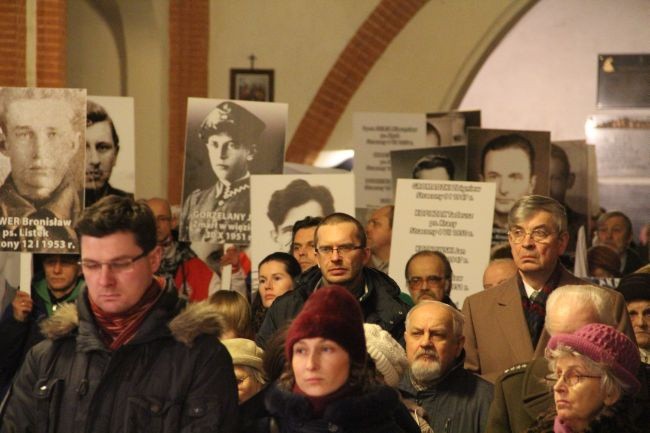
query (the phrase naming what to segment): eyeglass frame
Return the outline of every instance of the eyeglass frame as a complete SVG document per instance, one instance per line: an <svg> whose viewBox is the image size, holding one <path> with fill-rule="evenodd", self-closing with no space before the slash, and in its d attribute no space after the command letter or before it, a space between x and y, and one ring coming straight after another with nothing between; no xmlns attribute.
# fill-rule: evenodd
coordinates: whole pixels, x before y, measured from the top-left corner
<svg viewBox="0 0 650 433"><path fill-rule="evenodd" d="M575 369L569 369L568 371L564 372L559 376L555 373L550 373L544 376L545 381L550 385L555 386L561 379L568 386L573 387L581 383L583 378L597 378L599 379L603 377L603 375L594 375L580 374L575 371ZM567 378L567 374L569 375Z"/></svg>
<svg viewBox="0 0 650 433"><path fill-rule="evenodd" d="M526 237L530 237L531 240L536 243L543 244L547 243L548 238L553 235L560 232L556 231L547 232L545 228L539 227L529 231L524 229L520 227L513 227L507 231L509 240L515 244L520 244L525 241ZM515 239L514 230L520 230L524 233L519 240ZM539 239L535 239L538 237L540 231L542 231L546 233L543 238ZM537 236L535 235L536 231L538 234Z"/></svg>
<svg viewBox="0 0 650 433"><path fill-rule="evenodd" d="M314 247L315 252L320 255L326 256L330 256L336 251L339 256L346 256L352 253L353 251L366 248L364 245L345 244L337 246L328 246ZM327 251L323 251L324 248Z"/></svg>
<svg viewBox="0 0 650 433"><path fill-rule="evenodd" d="M128 272L132 270L135 262L147 256L151 251L151 250L147 251L144 251L140 254L134 257L130 258L126 258L115 260L117 261L102 262L91 260L91 264L92 263L100 266L96 269L91 269L89 270L91 273L101 271L105 264L111 273L119 273ZM82 271L86 272L88 269L88 261L83 259L78 262L78 263L82 270ZM129 263L119 263L117 266L120 268L115 268L117 262L121 261L127 262Z"/></svg>

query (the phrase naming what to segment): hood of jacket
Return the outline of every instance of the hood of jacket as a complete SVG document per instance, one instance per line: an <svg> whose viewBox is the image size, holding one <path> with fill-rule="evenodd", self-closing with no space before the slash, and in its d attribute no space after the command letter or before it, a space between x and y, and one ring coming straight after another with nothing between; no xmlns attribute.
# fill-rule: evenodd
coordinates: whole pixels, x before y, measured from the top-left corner
<svg viewBox="0 0 650 433"><path fill-rule="evenodd" d="M163 289L164 293L154 306L139 328L131 344L136 344L171 335L178 342L190 347L198 336L205 334L219 337L224 329L223 318L215 306L207 301L186 305L185 301L179 298L174 287L168 283ZM53 340L74 336L81 340L83 346L99 347L105 349L100 341L97 327L93 318L87 298L87 290L85 288L75 303L67 304L61 307L49 318L41 322L40 326L42 334L47 338Z"/></svg>

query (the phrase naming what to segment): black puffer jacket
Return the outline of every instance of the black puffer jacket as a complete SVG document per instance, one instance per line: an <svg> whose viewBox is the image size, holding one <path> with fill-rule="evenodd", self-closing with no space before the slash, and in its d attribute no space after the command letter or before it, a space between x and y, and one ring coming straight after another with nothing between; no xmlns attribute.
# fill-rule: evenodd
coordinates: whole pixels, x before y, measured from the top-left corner
<svg viewBox="0 0 650 433"><path fill-rule="evenodd" d="M403 340L405 316L409 309L408 305L399 297L401 291L399 287L388 275L371 268L364 267L362 271L366 291L359 299L366 323L374 323L379 325L399 341ZM306 271L297 278L295 289L288 292L276 299L266 314L264 321L256 337L257 344L264 348L271 335L285 323L294 318L302 308L306 300L314 292L322 277L319 267L315 266Z"/></svg>
<svg viewBox="0 0 650 433"><path fill-rule="evenodd" d="M77 299L77 305L71 304L61 309L44 323L43 330L48 339L40 343L31 350L16 378L2 423L1 432L71 433L80 432L104 433L113 432L231 432L235 430L237 415L237 390L231 359L227 351L217 338L221 330L220 317L209 304L194 304L176 317L183 305L173 289L164 292L144 321L131 341L114 352L107 350L100 339L85 292Z"/></svg>
<svg viewBox="0 0 650 433"><path fill-rule="evenodd" d="M266 406L281 433L323 433L327 432L346 433L420 433L419 428L401 402L397 391L386 386L378 385L361 394L344 397L329 404L320 418L313 418L311 406L307 398L284 389L279 385L273 384L266 397Z"/></svg>

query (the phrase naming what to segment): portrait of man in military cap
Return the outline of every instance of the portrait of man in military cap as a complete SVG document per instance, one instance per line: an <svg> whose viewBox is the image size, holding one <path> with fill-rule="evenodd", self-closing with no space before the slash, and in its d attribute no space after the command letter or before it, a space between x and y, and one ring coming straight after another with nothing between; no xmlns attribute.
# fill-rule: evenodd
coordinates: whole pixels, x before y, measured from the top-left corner
<svg viewBox="0 0 650 433"><path fill-rule="evenodd" d="M272 159L276 160L274 166L254 171L252 167L264 140L264 135L268 125L250 104L279 105L285 104L268 104L237 101L217 101L199 123L194 128L189 119L190 111L198 112L190 106L194 102L205 106L207 100L191 98L188 103L188 141L195 140L200 145L186 150L183 206L180 234L182 240L216 243L248 244L250 238L250 174L255 173L281 173L286 118L282 126L282 141L279 149L280 161L275 155ZM214 182L202 187L192 188L192 183L198 186L197 179L206 177L207 174L213 176ZM276 122L272 122L269 129L277 130ZM205 167L205 162L209 162L209 168ZM198 169L202 161L203 169Z"/></svg>

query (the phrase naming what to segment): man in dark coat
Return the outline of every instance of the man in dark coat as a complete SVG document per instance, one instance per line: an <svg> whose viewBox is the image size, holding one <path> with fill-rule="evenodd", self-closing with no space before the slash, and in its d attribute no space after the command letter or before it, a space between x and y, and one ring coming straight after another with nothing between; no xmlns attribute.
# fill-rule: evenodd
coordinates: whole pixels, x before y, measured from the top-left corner
<svg viewBox="0 0 650 433"><path fill-rule="evenodd" d="M344 286L357 297L361 305L365 322L378 324L396 339L401 339L404 331L404 321L408 307L400 298L400 289L392 279L382 272L366 267L371 254L366 244L366 236L363 226L354 218L344 213L335 213L325 217L316 229L315 238L318 266L305 271L297 280L295 289L276 299L267 313L264 321L256 337L259 346L264 347L271 335L285 323L296 316L309 296L321 286L334 284Z"/></svg>
<svg viewBox="0 0 650 433"><path fill-rule="evenodd" d="M160 264L161 250L156 244L156 229L153 214L147 206L124 197L107 196L86 210L77 226L81 244L81 265L88 286L74 304L63 308L44 324L43 331L49 337L30 351L13 384L1 428L2 433L31 431L86 432L156 431L161 432L197 431L231 432L235 430L237 414L237 391L231 358L219 339L219 316L212 307L200 304L178 315L184 305L173 288L164 288L154 273Z"/></svg>
<svg viewBox="0 0 650 433"><path fill-rule="evenodd" d="M426 412L427 422L435 432L458 433L477 433L485 431L489 406L493 396L493 385L463 368L464 361L463 316L458 310L442 302L430 300L422 300L413 307L407 316L405 338L409 370L398 387L403 397L423 407Z"/></svg>

